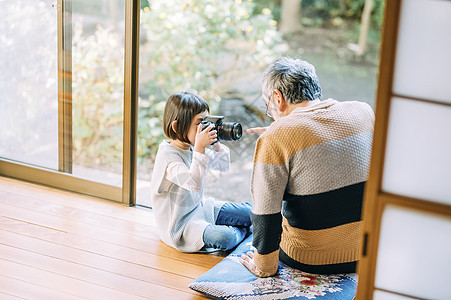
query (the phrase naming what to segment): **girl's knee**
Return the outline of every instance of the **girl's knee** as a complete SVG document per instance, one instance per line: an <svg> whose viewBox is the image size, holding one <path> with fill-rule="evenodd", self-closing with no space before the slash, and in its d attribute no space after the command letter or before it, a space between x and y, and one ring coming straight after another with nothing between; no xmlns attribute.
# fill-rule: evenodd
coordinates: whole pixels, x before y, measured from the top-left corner
<svg viewBox="0 0 451 300"><path fill-rule="evenodd" d="M206 233L204 233L204 241L207 247L210 247L222 250L229 250L233 248L241 242L244 238L247 232L246 228L239 228L228 226L209 226Z"/></svg>
<svg viewBox="0 0 451 300"><path fill-rule="evenodd" d="M225 203L221 208L215 223L218 225L242 226L251 226L251 214L252 206L249 202L241 203L235 203L229 202L231 203Z"/></svg>
<svg viewBox="0 0 451 300"><path fill-rule="evenodd" d="M249 229L245 227L230 227L231 230L228 232L226 240L227 242L227 250L231 249L238 245L241 241L243 241L246 236L248 233Z"/></svg>
<svg viewBox="0 0 451 300"><path fill-rule="evenodd" d="M245 234L244 235L241 229L235 227L231 227L232 230L228 231L227 232L224 236L224 245L227 249L226 250L232 249L233 248L240 243L243 239Z"/></svg>

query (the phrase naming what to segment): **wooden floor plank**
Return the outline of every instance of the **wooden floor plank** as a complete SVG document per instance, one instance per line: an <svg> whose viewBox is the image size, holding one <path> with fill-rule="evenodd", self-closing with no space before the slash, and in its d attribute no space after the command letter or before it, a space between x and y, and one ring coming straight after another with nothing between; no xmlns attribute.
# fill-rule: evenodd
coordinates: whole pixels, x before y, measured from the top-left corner
<svg viewBox="0 0 451 300"><path fill-rule="evenodd" d="M37 285L57 291L69 296L76 296L88 299L147 299L142 297L117 290L90 283L85 281L64 276L18 263L9 261L2 258L0 258L0 275L11 277L26 282L37 284Z"/></svg>
<svg viewBox="0 0 451 300"><path fill-rule="evenodd" d="M133 207L130 209L123 209L126 208L130 208L119 203L108 201L93 197L55 189L35 184L4 177L0 177L0 190L5 191L19 195L57 204L63 204L67 206L81 209L102 215L109 216L119 219L126 220L139 224L153 226L155 226L155 222L153 218L149 218L149 213L150 209L139 207Z"/></svg>
<svg viewBox="0 0 451 300"><path fill-rule="evenodd" d="M24 236L6 231L0 230L0 244L10 246L22 250L66 261L84 266L90 267L138 280L194 294L196 293L187 287L192 280L190 278L162 271L144 266L108 257L101 254L92 253L44 241L30 237Z"/></svg>
<svg viewBox="0 0 451 300"><path fill-rule="evenodd" d="M5 300L13 300L26 299L24 298L20 298L16 296L11 295L1 292L0 293L0 299ZM0 282L1 284L1 279Z"/></svg>
<svg viewBox="0 0 451 300"><path fill-rule="evenodd" d="M207 299L206 297L193 291L188 288L189 283L222 260L227 253L221 252L214 254L190 254L182 253L166 245L159 240L152 212L148 209L129 207L116 203L6 178L0 176L0 299L166 299Z"/></svg>
<svg viewBox="0 0 451 300"><path fill-rule="evenodd" d="M62 299L69 300L77 300L84 299L79 297L60 292L52 289L42 287L38 285L29 283L24 281L13 278L0 275L0 286L3 293L0 293L0 299L41 299L58 300Z"/></svg>
<svg viewBox="0 0 451 300"><path fill-rule="evenodd" d="M0 292L0 299L5 300L13 300L24 299L26 298L21 298L11 295L10 295Z"/></svg>
<svg viewBox="0 0 451 300"><path fill-rule="evenodd" d="M97 240L91 239L85 237L40 226L3 217L0 217L0 229L11 232L16 233L53 243L92 253L99 254L109 257L171 273L187 277L193 279L199 276L208 270L208 268L191 264L170 258L164 257L149 253Z"/></svg>
<svg viewBox="0 0 451 300"><path fill-rule="evenodd" d="M20 298L15 296L0 292L0 299L5 300L11 300L26 299L24 298ZM1 279L0 282L1 284Z"/></svg>
<svg viewBox="0 0 451 300"><path fill-rule="evenodd" d="M161 295L170 299L193 299L191 294L181 291L150 283L142 280L120 275L116 273L104 271L90 266L82 265L68 261L28 251L13 247L0 244L0 252L2 255L2 259L21 264L41 270L82 281L99 286L146 298L153 294ZM145 274L136 274L137 277ZM67 254L63 253L63 257Z"/></svg>
<svg viewBox="0 0 451 300"><path fill-rule="evenodd" d="M99 240L122 246L155 254L161 256L176 259L208 268L212 267L222 260L223 257L205 254L184 254L158 241L151 239L99 227L92 226L84 223L83 220L76 221L42 213L29 209L7 204L7 201L2 200L0 203L0 210L4 216L23 221L36 224L40 226L47 227L62 231L84 236L85 237Z"/></svg>
<svg viewBox="0 0 451 300"><path fill-rule="evenodd" d="M108 216L80 209L67 206L62 204L58 204L38 199L34 197L27 197L4 191L0 191L0 203L2 203L28 209L38 212L63 218L82 222L90 225L107 229L113 229L120 232L126 232L133 235L151 239L159 241L159 238L155 226L151 226L139 224L129 221L119 219L112 216ZM149 209L148 214L149 219L153 218L153 213ZM122 207L121 209L125 211L135 209L128 207Z"/></svg>

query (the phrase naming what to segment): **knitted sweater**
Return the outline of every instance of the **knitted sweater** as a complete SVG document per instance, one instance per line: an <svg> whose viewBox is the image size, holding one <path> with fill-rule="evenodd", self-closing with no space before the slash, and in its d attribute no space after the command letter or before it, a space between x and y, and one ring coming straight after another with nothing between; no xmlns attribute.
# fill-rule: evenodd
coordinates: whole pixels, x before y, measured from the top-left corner
<svg viewBox="0 0 451 300"><path fill-rule="evenodd" d="M255 153L251 187L253 203L252 217L254 237L253 244L256 249L254 261L262 277L274 275L278 268L279 248L292 259L303 264L314 265L325 265L358 261L358 242L361 224L361 210L363 191L369 168L374 118L374 113L368 104L354 101L340 102L329 98L315 105L304 108L297 108L288 115L274 122L258 140Z"/></svg>
<svg viewBox="0 0 451 300"><path fill-rule="evenodd" d="M183 150L164 141L159 145L151 181L151 203L159 233L160 239L168 245L184 252L196 252L204 246L203 237L204 230L208 224L214 224L220 209L224 203L210 199L204 199L203 190L206 168L226 172L230 165L230 151L226 146L221 144L221 152L216 152L207 148L205 154L193 152L192 148Z"/></svg>

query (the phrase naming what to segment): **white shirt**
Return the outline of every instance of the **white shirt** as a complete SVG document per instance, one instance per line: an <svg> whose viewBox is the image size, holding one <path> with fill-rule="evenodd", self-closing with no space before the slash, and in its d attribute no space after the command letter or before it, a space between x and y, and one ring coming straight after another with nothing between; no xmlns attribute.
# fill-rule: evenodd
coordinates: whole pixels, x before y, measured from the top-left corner
<svg viewBox="0 0 451 300"><path fill-rule="evenodd" d="M208 224L214 224L223 202L203 198L203 189L205 174L207 168L224 172L228 171L230 164L230 151L226 146L221 144L221 150L217 152L207 148L204 154L193 152L192 148L184 150L172 145L168 141L164 141L160 144L155 163L151 183L151 201L160 237L165 243L183 252L194 252L200 250L203 246L203 231Z"/></svg>

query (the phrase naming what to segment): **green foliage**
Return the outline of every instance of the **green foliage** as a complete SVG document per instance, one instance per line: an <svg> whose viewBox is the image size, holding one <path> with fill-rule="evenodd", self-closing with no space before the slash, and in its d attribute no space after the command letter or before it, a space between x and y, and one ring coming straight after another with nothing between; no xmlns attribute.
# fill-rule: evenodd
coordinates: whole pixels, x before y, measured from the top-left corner
<svg viewBox="0 0 451 300"><path fill-rule="evenodd" d="M302 0L303 16L306 17L319 20L321 24L325 22L338 23L337 20L345 19L359 22L362 14L365 3L365 0ZM372 24L376 29L380 29L382 25L383 16L384 0L374 0L373 3L372 20Z"/></svg>
<svg viewBox="0 0 451 300"><path fill-rule="evenodd" d="M280 0L245 1L241 0L214 1L210 0L156 0L149 2L142 0L140 50L140 80L138 122L138 160L152 158L160 142L165 138L162 128L162 118L165 101L171 93L182 90L188 90L199 94L209 102L212 112L215 112L221 98L231 94L230 87L249 75L259 73L280 54L278 47L282 42L273 14L280 14ZM98 26L94 34L84 34L80 28L75 28L73 39L73 90L74 154L76 163L108 165L121 162L122 148L123 57L123 52L119 50L124 40L116 33ZM358 25L365 0L352 1L348 0L303 0L303 15L319 21L314 24L320 25L331 20L348 19ZM373 11L373 26L381 26L384 0L375 0Z"/></svg>
<svg viewBox="0 0 451 300"><path fill-rule="evenodd" d="M262 13L265 9L269 9L274 19L278 22L280 21L281 11L281 0L254 0L255 6L254 4L253 14L257 15Z"/></svg>
<svg viewBox="0 0 451 300"><path fill-rule="evenodd" d="M89 166L94 164L99 165L109 166L115 163L120 164L122 155L122 119L123 87L124 83L123 78L123 51L117 50L122 48L122 41L116 34L99 26L94 35L84 35L81 27L74 27L72 59L73 75L72 79L73 95L73 129L74 161L78 164L83 164Z"/></svg>
<svg viewBox="0 0 451 300"><path fill-rule="evenodd" d="M140 86L140 109L139 144L138 155L145 156L155 154L157 145L165 138L161 126L164 103L171 93L182 90L187 90L197 93L209 102L211 111L215 111L222 96L227 95L231 84L238 82L250 74L261 71L270 62L274 60L277 54L277 47L281 42L281 38L276 29L276 23L267 9L259 14L253 14L255 4L249 1L233 0L222 1L204 0L161 0L149 2L144 8L141 14L141 36L142 42L140 50L141 76L147 78Z"/></svg>
<svg viewBox="0 0 451 300"><path fill-rule="evenodd" d="M154 95L150 95L145 101L141 97L139 101L138 120L138 125L137 156L139 162L147 158L153 158L157 151L158 146L165 137L162 126L162 117L163 115L165 102L158 100Z"/></svg>
<svg viewBox="0 0 451 300"><path fill-rule="evenodd" d="M195 0L191 1L181 0L163 1L151 1L150 9L146 10L141 14L142 36L145 40L145 44L141 46L142 71L148 71L152 79L159 90L153 90L148 93L165 98L174 91L182 89L193 90L209 101L217 102L229 83L242 77L243 72L260 69L274 58L273 49L280 41L272 16L262 14L251 17L251 13L254 5L252 2L238 0L232 1Z"/></svg>
<svg viewBox="0 0 451 300"><path fill-rule="evenodd" d="M140 79L138 125L138 160L155 156L157 145L165 138L162 129L162 118L165 101L171 93L182 90L188 90L199 94L209 102L212 113L217 109L221 96L228 95L230 85L239 81L245 76L259 72L278 56L277 46L281 43L281 38L276 29L276 23L268 9L259 14L253 14L255 4L249 1L233 0L218 1L208 0L155 0L148 3L142 0L140 51ZM73 67L74 151L77 163L109 165L120 160L122 150L123 52L117 50L122 40L117 34L98 26L94 35L84 35L80 29L76 29L73 39Z"/></svg>

